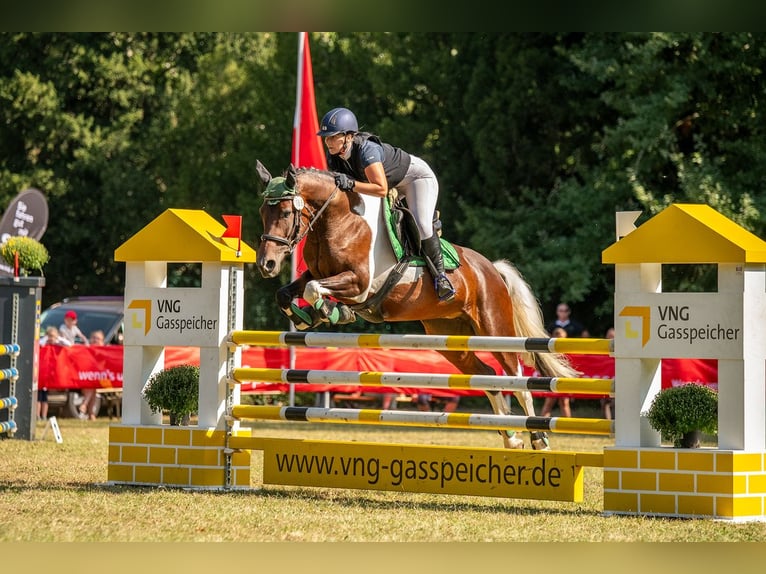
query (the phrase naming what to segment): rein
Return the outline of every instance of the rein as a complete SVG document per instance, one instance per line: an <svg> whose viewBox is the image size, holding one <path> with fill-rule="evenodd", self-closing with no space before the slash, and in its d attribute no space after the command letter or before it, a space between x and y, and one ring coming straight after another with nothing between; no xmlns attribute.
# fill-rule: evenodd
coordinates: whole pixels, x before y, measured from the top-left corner
<svg viewBox="0 0 766 574"><path fill-rule="evenodd" d="M295 201L293 200L294 221L291 239L267 234L261 235L261 241L272 241L288 246L290 255L301 240L312 230L315 223L329 205L339 190L340 189L336 186L333 191L318 210L311 215L304 230L301 232L302 214L305 208L311 208L306 204L299 209L295 207Z"/></svg>

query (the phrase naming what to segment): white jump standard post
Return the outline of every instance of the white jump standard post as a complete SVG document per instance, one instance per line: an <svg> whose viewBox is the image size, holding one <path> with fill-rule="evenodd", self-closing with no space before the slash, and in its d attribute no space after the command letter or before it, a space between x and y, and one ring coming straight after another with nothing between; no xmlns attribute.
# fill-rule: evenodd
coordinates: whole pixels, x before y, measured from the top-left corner
<svg viewBox="0 0 766 574"><path fill-rule="evenodd" d="M634 212L627 229L619 227L624 214L618 214L617 242L602 252L602 262L615 265L615 447L604 451L604 506L606 513L707 517L732 520L761 520L766 517L766 335L766 243L708 206L679 204L671 206L637 228L631 226L638 214ZM661 360L673 358L718 359L719 394L718 447L697 449L661 448L659 434L650 427L644 415L661 386ZM718 291L713 293L667 293L662 291L662 264L716 264L718 272Z"/></svg>
<svg viewBox="0 0 766 574"><path fill-rule="evenodd" d="M115 251L115 260L126 262L124 356L122 425L111 426L108 477L111 483L162 485L223 489L232 466L224 464L222 452L228 431L237 431L238 423L227 424L227 401L239 402L239 388L228 385L228 369L239 365L241 350L230 351L226 341L230 330L242 328L244 290L243 285L244 263L255 263L255 250L234 238L224 238L225 227L204 211L168 209ZM151 376L164 368L167 346L197 347L200 355L199 408L197 426L181 427L162 425L162 414L152 412L142 396L142 390ZM168 286L168 263L200 263L202 268L201 287L173 288ZM236 456L234 486L249 487L249 453Z"/></svg>

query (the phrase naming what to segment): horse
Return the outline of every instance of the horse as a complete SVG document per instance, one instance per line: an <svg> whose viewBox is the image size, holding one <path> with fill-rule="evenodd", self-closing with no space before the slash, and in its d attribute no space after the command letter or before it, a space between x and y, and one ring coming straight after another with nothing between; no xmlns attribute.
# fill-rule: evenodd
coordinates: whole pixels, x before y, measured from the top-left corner
<svg viewBox="0 0 766 574"><path fill-rule="evenodd" d="M514 265L505 259L492 262L473 249L453 244L461 265L447 273L457 295L450 301L439 301L429 270L421 266L407 266L395 283L386 280L398 263L383 221L383 199L337 189L333 173L317 169L288 167L284 177L273 177L258 161L258 172L266 187L260 211L264 232L258 245L256 266L264 278L278 276L285 260L305 236L303 255L307 269L295 280L276 291L277 304L299 329L309 329L326 322L340 324L355 321L355 314L370 322L419 321L427 334L514 337L549 337L544 327L541 309L529 285ZM536 369L540 376L572 377L577 375L565 356L559 354L494 352L493 356L507 374L519 373L523 363ZM495 370L470 350L438 351L463 374L496 375ZM500 391L485 391L495 414L509 415L511 409ZM530 391L514 391L527 416L536 415ZM512 431L500 431L505 448L524 448L524 442ZM530 432L532 449L545 450L550 448L546 432ZM301 297L312 306L307 309L298 307L293 300Z"/></svg>

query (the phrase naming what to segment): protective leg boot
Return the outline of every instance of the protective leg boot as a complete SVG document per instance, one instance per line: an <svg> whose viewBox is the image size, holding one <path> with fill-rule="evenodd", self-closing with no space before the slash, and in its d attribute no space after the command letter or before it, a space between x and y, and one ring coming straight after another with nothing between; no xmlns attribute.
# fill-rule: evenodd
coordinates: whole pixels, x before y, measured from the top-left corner
<svg viewBox="0 0 766 574"><path fill-rule="evenodd" d="M350 323L355 321L355 315L352 309L343 303L322 299L315 301L314 307L323 322L328 322L333 325Z"/></svg>
<svg viewBox="0 0 766 574"><path fill-rule="evenodd" d="M430 238L421 241L421 247L423 255L431 261L436 272L434 279L435 289L440 301L449 301L455 298L455 290L448 278L446 277L444 269L443 257L440 240L437 234L433 234Z"/></svg>

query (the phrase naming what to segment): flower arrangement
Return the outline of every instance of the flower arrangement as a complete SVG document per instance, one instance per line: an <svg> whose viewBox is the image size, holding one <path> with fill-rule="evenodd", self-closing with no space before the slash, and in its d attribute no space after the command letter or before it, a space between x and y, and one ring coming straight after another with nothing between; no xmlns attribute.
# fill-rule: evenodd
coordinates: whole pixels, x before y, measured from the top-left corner
<svg viewBox="0 0 766 574"><path fill-rule="evenodd" d="M689 383L683 385L664 389L656 395L648 411L645 413L652 428L660 433L663 440L673 441L675 447L689 446L684 442L684 435L698 431L708 434L716 434L718 423L718 393L705 385Z"/></svg>
<svg viewBox="0 0 766 574"><path fill-rule="evenodd" d="M38 270L42 276L42 268L49 260L49 254L46 248L38 241L32 237L18 236L13 236L0 246L0 253L5 261L13 269L18 261L19 275L28 276L31 271Z"/></svg>
<svg viewBox="0 0 766 574"><path fill-rule="evenodd" d="M171 425L179 426L182 420L187 425L190 415L198 410L199 392L199 367L192 365L178 365L158 372L151 376L141 394L154 413L168 411Z"/></svg>

